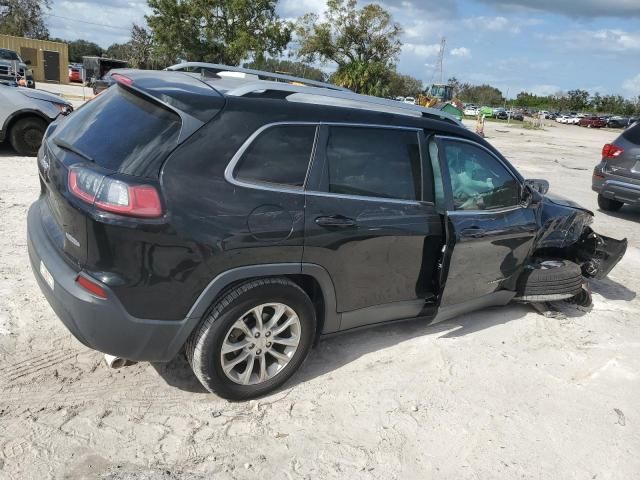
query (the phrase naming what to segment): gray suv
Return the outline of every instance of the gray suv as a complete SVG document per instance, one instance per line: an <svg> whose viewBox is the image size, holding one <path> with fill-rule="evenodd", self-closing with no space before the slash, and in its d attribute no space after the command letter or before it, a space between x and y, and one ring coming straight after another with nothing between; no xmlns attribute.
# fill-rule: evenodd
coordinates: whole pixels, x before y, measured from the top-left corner
<svg viewBox="0 0 640 480"><path fill-rule="evenodd" d="M7 80L12 81L16 80L16 76L25 80L25 85L30 88L35 88L35 82L31 73L26 64L16 52L8 49L0 49L0 80Z"/></svg>
<svg viewBox="0 0 640 480"><path fill-rule="evenodd" d="M625 204L636 205L640 204L640 122L636 122L622 133L614 142L604 145L602 152L602 160L594 169L592 184L592 189L598 193L598 204L601 209L607 211L617 211Z"/></svg>
<svg viewBox="0 0 640 480"><path fill-rule="evenodd" d="M41 144L43 136L48 125L62 115L67 115L73 111L72 105L64 99L47 92L19 87L12 83L0 80L0 143L7 139L18 154L26 156L35 156Z"/></svg>

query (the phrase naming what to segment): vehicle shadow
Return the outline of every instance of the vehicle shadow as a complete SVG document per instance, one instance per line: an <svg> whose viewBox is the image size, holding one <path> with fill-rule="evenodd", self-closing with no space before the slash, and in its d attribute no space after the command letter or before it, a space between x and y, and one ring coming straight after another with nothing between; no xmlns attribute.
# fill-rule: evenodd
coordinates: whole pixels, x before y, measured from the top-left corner
<svg viewBox="0 0 640 480"><path fill-rule="evenodd" d="M633 221L639 223L640 223L640 206L632 205L625 205L618 211L614 212L610 211L606 211L599 209L599 212L608 216L625 220Z"/></svg>
<svg viewBox="0 0 640 480"><path fill-rule="evenodd" d="M151 366L155 369L158 374L168 385L190 393L209 393L201 384L194 374L189 364L183 350L168 363L158 363L152 362Z"/></svg>
<svg viewBox="0 0 640 480"><path fill-rule="evenodd" d="M605 278L601 280L592 280L590 283L591 290L609 300L619 300L630 301L636 298L636 293L625 286L609 278Z"/></svg>
<svg viewBox="0 0 640 480"><path fill-rule="evenodd" d="M467 314L436 324L427 324L426 320L416 319L395 322L331 336L322 340L311 352L308 360L296 375L279 390L282 390L335 370L355 360L363 355L387 348L410 339L424 335L445 338L458 337L510 322L522 317L532 309L526 305L513 304L506 307L490 308ZM170 386L192 393L207 393L193 373L186 359L184 352L180 352L174 359L167 363L150 363L159 376Z"/></svg>
<svg viewBox="0 0 640 480"><path fill-rule="evenodd" d="M430 336L437 338L453 338L460 337L519 319L533 311L530 306L522 304L511 304L505 307L494 307L466 314L435 324L428 324L424 319L414 319L386 324L330 336L322 341L312 350L308 360L294 377L282 387L280 391L328 373L356 360L361 356L387 348L417 337ZM183 352L167 363L151 363L158 374L168 385L192 393L208 393L201 385L193 373Z"/></svg>
<svg viewBox="0 0 640 480"><path fill-rule="evenodd" d="M17 154L8 143L8 142L5 141L4 143L0 143L0 158L5 158L15 156L17 156Z"/></svg>

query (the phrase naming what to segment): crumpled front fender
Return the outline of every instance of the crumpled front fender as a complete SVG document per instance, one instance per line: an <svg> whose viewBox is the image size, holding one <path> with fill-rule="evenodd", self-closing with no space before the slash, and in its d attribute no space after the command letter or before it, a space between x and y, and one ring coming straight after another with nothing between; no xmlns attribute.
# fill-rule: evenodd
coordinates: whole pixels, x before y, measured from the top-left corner
<svg viewBox="0 0 640 480"><path fill-rule="evenodd" d="M584 233L574 247L578 259L582 261L583 274L586 276L601 279L607 276L610 271L614 268L624 255L628 244L627 239L618 240L602 235L595 233L588 226Z"/></svg>

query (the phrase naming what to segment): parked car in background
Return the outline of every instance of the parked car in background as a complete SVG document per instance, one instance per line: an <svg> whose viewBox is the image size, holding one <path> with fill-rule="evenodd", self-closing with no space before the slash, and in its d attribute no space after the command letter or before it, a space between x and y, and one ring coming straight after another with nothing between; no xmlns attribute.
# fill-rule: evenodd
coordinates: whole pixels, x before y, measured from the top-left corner
<svg viewBox="0 0 640 480"><path fill-rule="evenodd" d="M580 119L578 123L581 127L595 128L599 128L606 127L606 122L600 118L596 116L587 116Z"/></svg>
<svg viewBox="0 0 640 480"><path fill-rule="evenodd" d="M20 80L24 81L24 86L31 88L35 88L35 83L32 71L28 69L27 62L23 61L19 54L12 50L0 48L0 80L11 81Z"/></svg>
<svg viewBox="0 0 640 480"><path fill-rule="evenodd" d="M561 115L556 118L556 122L560 123L565 124L569 123L569 121L572 117L570 115L564 114L565 115Z"/></svg>
<svg viewBox="0 0 640 480"><path fill-rule="evenodd" d="M408 96L410 97L405 97L403 102L406 104L415 105L416 103L416 99L413 97Z"/></svg>
<svg viewBox="0 0 640 480"><path fill-rule="evenodd" d="M592 189L598 193L598 205L602 210L611 211L618 211L624 204L635 205L640 204L640 122L627 129L611 143L604 145L602 152L602 160L594 169L592 180Z"/></svg>
<svg viewBox="0 0 640 480"><path fill-rule="evenodd" d="M610 128L626 128L629 124L629 119L628 117L618 116L611 116L607 121L607 122L606 126Z"/></svg>
<svg viewBox="0 0 640 480"><path fill-rule="evenodd" d="M82 76L82 72L83 68L82 65L69 65L69 81L72 82L77 82L79 83L83 81Z"/></svg>
<svg viewBox="0 0 640 480"><path fill-rule="evenodd" d="M503 109L498 109L495 113L494 111L494 115L496 119L506 120L508 119L508 115L507 112Z"/></svg>
<svg viewBox="0 0 640 480"><path fill-rule="evenodd" d="M28 156L36 155L40 146L43 136L48 125L62 115L67 115L73 111L72 105L64 99L44 91L29 89L0 81L0 142L7 140L18 154Z"/></svg>
<svg viewBox="0 0 640 480"><path fill-rule="evenodd" d="M212 79L205 82L181 72L122 70L112 74L116 84L67 118L49 127L38 161L40 196L28 213L28 248L32 270L45 297L67 328L86 346L123 358L144 361L169 361L183 350L194 373L205 388L226 398L241 400L264 395L282 386L299 368L320 336L376 324L419 317L425 322L443 320L479 308L510 303L568 299L588 305L587 278L604 278L624 254L627 242L598 235L589 228L593 214L571 202L548 194L548 181L526 180L491 144L442 111L354 94L334 85L306 86L302 78L290 83Z"/></svg>
<svg viewBox="0 0 640 480"><path fill-rule="evenodd" d="M511 120L522 121L524 120L524 116L521 112L517 111L512 111L507 113L511 114L510 115Z"/></svg>
<svg viewBox="0 0 640 480"><path fill-rule="evenodd" d="M467 106L464 108L464 112L463 112L465 116L477 116L479 110L478 109L476 106Z"/></svg>

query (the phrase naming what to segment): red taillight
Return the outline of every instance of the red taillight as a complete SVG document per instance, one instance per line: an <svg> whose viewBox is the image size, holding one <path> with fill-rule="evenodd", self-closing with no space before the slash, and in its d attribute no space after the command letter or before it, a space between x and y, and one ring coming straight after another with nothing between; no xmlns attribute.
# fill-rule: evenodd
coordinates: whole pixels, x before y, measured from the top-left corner
<svg viewBox="0 0 640 480"><path fill-rule="evenodd" d="M76 278L76 283L93 295L102 299L107 299L107 293L98 283L91 280L84 276L80 275Z"/></svg>
<svg viewBox="0 0 640 480"><path fill-rule="evenodd" d="M116 82L127 86L132 86L134 82L133 81L132 79L121 74L115 73L110 76L116 81Z"/></svg>
<svg viewBox="0 0 640 480"><path fill-rule="evenodd" d="M101 210L134 217L154 218L162 216L163 212L160 197L156 188L150 185L132 185L123 181L114 179L87 168L73 166L69 171L68 182L69 189L72 194L86 203L90 204Z"/></svg>
<svg viewBox="0 0 640 480"><path fill-rule="evenodd" d="M611 159L619 157L624 151L624 149L614 144L605 144L602 150L602 157L605 158Z"/></svg>

